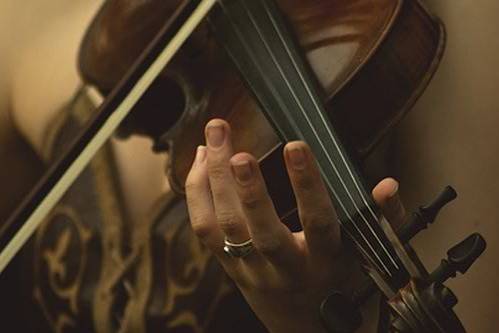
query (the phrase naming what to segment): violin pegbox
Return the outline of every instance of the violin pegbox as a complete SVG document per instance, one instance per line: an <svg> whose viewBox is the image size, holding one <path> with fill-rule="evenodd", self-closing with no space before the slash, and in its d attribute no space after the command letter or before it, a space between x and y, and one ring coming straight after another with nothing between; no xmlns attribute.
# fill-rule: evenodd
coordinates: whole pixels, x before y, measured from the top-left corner
<svg viewBox="0 0 499 333"><path fill-rule="evenodd" d="M447 259L442 260L440 265L430 274L423 272L424 279L413 279L392 298L387 301L391 311L390 326L390 332L410 333L427 332L457 333L465 331L462 325L452 309L458 302L457 298L451 290L443 285L447 280L456 276L457 271L464 275L486 249L486 242L480 234L474 233L447 251ZM368 279L362 287L349 298L337 292L331 293L324 301L321 306L321 316L325 325L329 332L338 333L355 332L360 326L362 321L359 309L378 289L372 280ZM397 231L398 237L421 269L425 270L414 252L410 247L409 242L413 237L433 223L441 209L457 197L456 191L448 185L433 202L420 208L412 214L410 220ZM343 309L349 309L350 315L346 316Z"/></svg>
<svg viewBox="0 0 499 333"><path fill-rule="evenodd" d="M450 278L455 278L457 271L464 275L485 250L486 242L480 234L474 233L447 251L447 259L442 260L440 265L424 280L411 280L407 286L401 289L395 297L388 301L392 314L391 326L390 331L407 333L414 332L465 332L464 328L452 309L458 302L457 297L443 284ZM442 208L457 197L456 191L448 185L442 192L430 205L419 208L418 212L414 213L411 221L401 228L399 235L402 241L406 244L417 234L422 230L426 229L429 224L433 223Z"/></svg>
<svg viewBox="0 0 499 333"><path fill-rule="evenodd" d="M457 272L464 274L482 254L486 247L486 242L480 234L474 233L450 249L447 253L447 259L443 259L439 267L430 274L427 280L411 280L409 284L399 291L397 295L388 302L392 312L391 328L390 332L412 333L421 332L432 332L453 333L466 332L452 309L459 301L452 291L443 284L450 278L455 277Z"/></svg>

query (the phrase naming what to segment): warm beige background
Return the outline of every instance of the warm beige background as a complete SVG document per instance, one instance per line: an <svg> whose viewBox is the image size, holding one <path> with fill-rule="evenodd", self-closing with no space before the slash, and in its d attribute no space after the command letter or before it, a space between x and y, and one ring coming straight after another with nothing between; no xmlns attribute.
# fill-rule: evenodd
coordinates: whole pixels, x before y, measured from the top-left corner
<svg viewBox="0 0 499 333"><path fill-rule="evenodd" d="M19 199L40 172L41 166L35 156L19 138L19 133L14 130L12 115L13 109L23 109L23 123L30 127L39 122L39 116L46 110L55 110L62 105L72 93L78 82L75 64L77 45L85 24L89 20L99 1L75 0L71 1L57 0L44 1L30 0L25 1L3 0L0 3L0 159L0 183L3 189L0 195L0 218L5 218L7 212L15 206ZM59 66L72 70L58 71Z"/></svg>
<svg viewBox="0 0 499 333"><path fill-rule="evenodd" d="M400 167L403 197L410 206L423 203L446 184L452 184L459 192L459 199L444 211L437 224L418 238L416 244L431 267L436 266L448 247L473 232L478 231L486 237L489 247L482 259L466 275L450 283L460 300L457 310L470 332L497 332L499 327L499 284L497 276L499 269L498 261L499 249L499 92L499 23L497 19L499 4L496 0L461 0L449 1L431 0L430 4L446 23L448 30L448 46L443 63L433 82L413 112L407 117L398 131L398 150L401 162Z"/></svg>
<svg viewBox="0 0 499 333"><path fill-rule="evenodd" d="M80 84L76 63L78 47L84 31L103 0L49 0L41 2L37 0L29 0L21 2L14 0L4 0L0 4L0 49L5 50L0 61L0 73L5 72L0 77L0 157L1 164L0 182L5 190L0 193L0 220L6 217L41 172L41 166L36 157L18 137L22 136L39 153L45 132L59 109L69 101ZM125 142L113 140L116 156L121 165L119 176L125 180L122 184L129 214L134 222L139 223L149 211L151 204L168 185L164 177L164 157L152 154L150 141L142 138L134 138Z"/></svg>
<svg viewBox="0 0 499 333"><path fill-rule="evenodd" d="M475 231L483 233L490 244L487 253L467 275L451 283L461 302L457 309L469 332L496 332L499 325L499 302L497 297L499 286L496 276L499 270L496 263L499 252L497 225L499 221L499 182L496 175L499 168L499 124L497 80L499 76L499 25L496 17L499 12L499 2L492 0L458 0L452 1L428 0L429 4L445 20L449 33L448 48L441 68L424 96L396 133L398 165L394 168L402 183L402 195L410 208L425 202L447 184L455 185L460 194L459 200L443 212L437 224L418 238L415 244L430 267L436 266L449 246ZM0 220L13 207L29 183L39 166L19 140L7 115L13 107L29 110L35 118L39 108L53 109L71 94L72 88L60 89L61 82L71 82L74 87L76 74L73 64L64 62L59 65L73 70L57 71L58 54L67 54L60 59L71 59L84 26L100 1L96 0L25 0L1 0L0 6L0 182L2 189L0 196ZM53 69L41 71L39 66L47 62L52 63ZM50 30L58 38L50 40ZM24 110L23 119L31 118ZM47 96L39 96L42 91L48 91Z"/></svg>

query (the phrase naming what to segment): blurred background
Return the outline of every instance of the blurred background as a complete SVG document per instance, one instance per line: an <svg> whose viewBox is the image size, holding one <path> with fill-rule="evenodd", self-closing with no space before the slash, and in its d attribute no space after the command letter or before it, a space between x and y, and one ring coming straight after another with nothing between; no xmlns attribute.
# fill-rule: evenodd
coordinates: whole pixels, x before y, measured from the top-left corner
<svg viewBox="0 0 499 333"><path fill-rule="evenodd" d="M445 22L448 33L447 49L441 66L429 87L414 109L396 130L392 146L394 156L390 173L400 180L402 197L410 210L429 201L447 184L453 185L459 193L459 199L443 211L437 223L429 230L418 236L414 244L429 268L437 266L449 247L476 231L482 233L488 241L488 250L466 276L448 283L461 300L456 310L469 332L495 332L499 324L499 283L496 277L499 271L496 257L499 253L499 181L496 175L499 168L499 93L497 86L499 75L499 25L496 16L499 11L499 2L492 0L464 0L446 1L426 0L428 6ZM39 118L40 114L54 112L73 95L79 83L76 67L76 54L78 45L85 28L100 4L101 0L24 0L1 0L0 5L0 171L0 221L5 219L43 171L36 141L44 135L39 132L40 124L51 117ZM145 153L141 165L124 172L135 172L149 167L151 178L129 185L132 195L139 193L140 201L151 200L163 187L161 161ZM149 151L147 144L138 140L134 151ZM146 212L139 203L133 214L140 216Z"/></svg>
<svg viewBox="0 0 499 333"><path fill-rule="evenodd" d="M484 254L465 276L448 283L460 300L457 310L469 332L495 332L499 326L499 283L496 277L499 271L497 260L499 253L499 182L496 175L499 168L499 102L497 84L499 77L499 23L493 18L499 10L499 2L488 0L471 1L467 0L445 1L427 0L428 5L445 22L448 32L447 49L441 66L429 87L414 109L406 118L398 129L395 138L395 160L398 164L394 173L401 182L402 196L408 207L413 208L426 202L448 184L455 187L459 195L458 199L445 209L435 225L417 237L414 244L428 267L436 267L448 248L473 232L480 232L488 241L488 248Z"/></svg>

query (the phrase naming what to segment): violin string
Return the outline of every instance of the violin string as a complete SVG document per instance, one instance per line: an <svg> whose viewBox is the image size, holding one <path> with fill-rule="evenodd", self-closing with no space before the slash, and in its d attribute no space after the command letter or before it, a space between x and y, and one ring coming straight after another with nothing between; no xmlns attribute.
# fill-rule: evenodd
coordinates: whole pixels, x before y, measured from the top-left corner
<svg viewBox="0 0 499 333"><path fill-rule="evenodd" d="M320 112L320 108L312 92L309 82L305 79L296 62L289 47L285 42L280 30L277 27L274 17L270 14L268 6L266 2L262 1L263 5L266 9L267 15L272 22L273 26L288 54L297 72L313 103L316 108L316 110L337 150L356 188L359 195L370 212L375 221L379 224L379 218L368 203L366 198L360 188L358 181L354 175L352 170L348 163L333 134L330 127L328 126L328 122L325 118L323 112ZM383 248L388 256L392 259L394 265L398 270L398 266L382 243L375 231L372 228L370 224L368 226L372 234L373 233L380 244L382 244ZM302 111L307 118L306 112L302 109ZM317 135L318 141L321 137Z"/></svg>
<svg viewBox="0 0 499 333"><path fill-rule="evenodd" d="M336 174L356 210L364 221L369 224L366 218L360 209L349 191L348 187L342 178L335 164L333 163L332 158L327 151L325 146L315 128L312 126L311 121L304 107L293 88L282 67L277 60L275 55L272 51L272 49L269 45L267 40L263 36L263 34L254 17L248 7L246 6L244 1L242 1L242 6L246 9L246 13L256 31L259 38L265 47L279 73L292 95L302 114L310 126L309 126L324 152L325 152L329 162ZM355 226L357 230L381 263L384 269L388 272L390 271L383 261L379 256L355 222L349 213L349 218ZM328 184L330 189L332 187L330 181L326 178L325 180ZM373 229L372 231L374 236L377 237ZM311 99L310 92L306 91ZM294 128L299 128L295 124ZM338 196L336 193L335 195L338 200ZM385 248L386 253L389 255ZM300 78L304 78L301 75Z"/></svg>
<svg viewBox="0 0 499 333"><path fill-rule="evenodd" d="M314 127L312 126L310 118L305 110L303 105L298 98L292 88L287 77L264 37L261 30L256 23L254 17L242 1L243 6L245 7L252 23L257 31L260 38L264 44L272 59L291 92L305 119L306 119L316 138L323 149L330 163L349 197L359 214L369 227L370 231L374 236L394 265L398 270L398 266L377 235L367 220L366 216L362 213L334 163L330 154L325 148L324 144ZM270 13L266 1L261 1L266 10L266 14L272 23L273 27L285 49L308 94L315 107L317 112L320 116L322 122L341 157L364 203L368 208L377 223L378 221L377 216L372 210L370 206L360 190L359 186L347 162L324 117L317 102L312 93L310 87L299 68L280 31L277 27L275 20Z"/></svg>
<svg viewBox="0 0 499 333"><path fill-rule="evenodd" d="M237 24L235 23L230 15L230 11L226 7L223 0L220 0L219 4L221 8L225 13L227 18L232 26L234 31L243 47L249 54L253 53L251 49L246 42ZM372 252L376 255L376 251L372 247L372 246L365 237L356 223L352 218L345 206L343 202L338 195L332 186L329 187L337 199L338 203L351 221L355 228L359 234L370 247ZM378 264L372 258L359 242L357 241L355 237L351 237L358 247L368 260L376 266L381 271ZM283 104L277 93L274 90L272 85L268 84L268 88L272 91L278 103L282 106ZM263 74L263 70L259 66L255 61L254 65L260 73L263 79L267 81L266 77ZM296 123L291 124L297 129ZM349 233L351 231L345 230ZM383 260L378 260L381 262Z"/></svg>
<svg viewBox="0 0 499 333"><path fill-rule="evenodd" d="M315 107L316 111L325 127L340 156L342 161L346 168L356 188L359 195L372 216L377 223L379 223L379 218L368 203L363 193L360 188L360 186L349 165L333 134L323 113L320 108L308 82L304 77L302 72L297 64L295 59L292 53L284 39L281 32L278 28L274 18L270 13L270 10L266 1L259 0L266 9L266 13L271 22L273 27L293 64L311 100ZM399 269L397 264L381 241L379 237L370 224L365 219L364 215L362 215L367 224L371 232L376 238L396 268ZM346 189L349 195L358 211L358 208L348 189ZM309 123L310 124L309 118L305 110L301 109L304 115ZM331 160L330 154L326 152L331 164L334 165ZM345 184L338 173L338 177L341 179L343 186ZM316 134L318 140L321 141L320 136Z"/></svg>
<svg viewBox="0 0 499 333"><path fill-rule="evenodd" d="M356 222L352 217L349 212L346 208L343 202L335 191L334 187L330 186L330 188L344 212L352 223L357 232L371 250L378 259L380 263L384 263L379 257L377 253L367 239L358 226ZM265 75L263 75L264 71L260 69L257 63L255 61L254 65L259 71L263 79L267 81L267 85L275 97L278 103L283 106L282 100L276 92L272 85L268 83ZM249 54L253 54L250 48L244 40L241 33L239 29L229 15L228 17L234 27L234 31L236 31L240 41L243 45L243 46ZM369 254L365 257L367 257L371 263L375 263L374 266L378 267L378 271L382 271L378 264L372 258ZM364 254L367 252L359 242L354 238L356 237L351 237L357 244ZM297 123L291 123L296 133L299 133ZM331 185L328 179L325 180ZM223 9L228 13L228 12L224 7ZM390 274L390 270L386 271Z"/></svg>

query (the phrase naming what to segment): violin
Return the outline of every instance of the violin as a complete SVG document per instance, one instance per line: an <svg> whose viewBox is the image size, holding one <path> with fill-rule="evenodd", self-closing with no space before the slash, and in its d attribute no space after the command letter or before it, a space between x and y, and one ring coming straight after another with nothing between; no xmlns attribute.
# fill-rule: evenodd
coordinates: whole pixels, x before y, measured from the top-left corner
<svg viewBox="0 0 499 333"><path fill-rule="evenodd" d="M450 188L431 205L421 208L408 223L394 232L373 201L358 166L379 141L407 112L421 94L436 70L444 49L445 39L443 25L417 0L296 1L252 0L204 0L135 3L114 1L106 2L89 29L82 45L79 61L82 76L108 96L94 119L64 157L56 163L32 194L0 231L0 270L5 266L92 154L121 123L120 135L128 135L132 129L152 137L156 151L169 150L171 161L167 171L174 190L181 192L196 146L201 143L202 128L208 119L221 116L230 122L235 134L235 149L247 151L258 157L276 208L283 221L291 228L297 228L294 200L284 171L281 150L284 142L297 139L305 141L311 146L337 209L342 229L366 264L366 271L373 282L367 282L365 290L350 298L336 293L324 301L321 309L325 325L332 331L353 332L358 324L357 315L345 321L342 308L355 315L357 306L377 288L384 294L391 309L390 332L465 332L452 308L458 300L442 283L458 271L465 272L485 249L485 242L480 235L474 234L449 251L448 257L434 273L428 273L408 244L412 237L434 220L439 210L455 196ZM146 17L144 28L116 40L107 38L112 30ZM107 23L116 11L128 13L124 20L111 24ZM154 37L148 47L145 36Z"/></svg>

